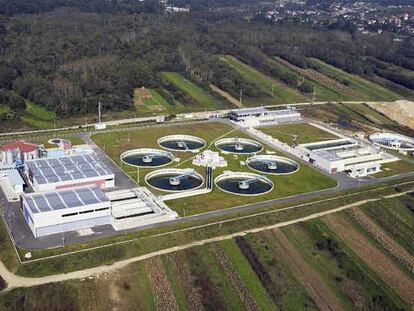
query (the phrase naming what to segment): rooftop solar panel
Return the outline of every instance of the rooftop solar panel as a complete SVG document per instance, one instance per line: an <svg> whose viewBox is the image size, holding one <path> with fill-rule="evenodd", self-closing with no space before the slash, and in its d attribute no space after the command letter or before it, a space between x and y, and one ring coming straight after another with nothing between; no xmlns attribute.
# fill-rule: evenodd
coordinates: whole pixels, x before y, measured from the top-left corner
<svg viewBox="0 0 414 311"><path fill-rule="evenodd" d="M45 193L24 195L24 198L32 212L36 214L37 213L52 211L54 210L67 209L105 202L109 202L109 200L103 192L98 187L89 187L85 188L78 188Z"/></svg>
<svg viewBox="0 0 414 311"><path fill-rule="evenodd" d="M51 158L29 161L26 162L27 167L31 170L34 178L38 184L53 183L63 181L77 180L89 177L95 177L113 174L112 173L105 164L96 157L92 157L91 155L77 155L75 156L70 156L59 158Z"/></svg>

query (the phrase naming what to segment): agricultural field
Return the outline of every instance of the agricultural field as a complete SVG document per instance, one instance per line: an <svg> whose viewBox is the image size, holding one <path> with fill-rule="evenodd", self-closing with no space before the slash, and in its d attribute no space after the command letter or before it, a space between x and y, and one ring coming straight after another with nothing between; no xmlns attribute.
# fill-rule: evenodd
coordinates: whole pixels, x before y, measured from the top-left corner
<svg viewBox="0 0 414 311"><path fill-rule="evenodd" d="M218 150L212 145L217 138L232 137L245 138L249 136L243 132L239 131L224 123L209 122L184 125L156 127L127 132L117 132L93 135L92 139L134 180L138 180L140 184L145 185L145 177L152 169L135 168L121 162L120 156L124 151L135 148L159 148L157 141L160 137L173 134L186 134L193 135L203 138L213 151ZM194 214L255 202L276 198L280 198L296 194L334 187L336 186L336 181L306 165L302 165L297 173L286 175L273 175L269 177L276 187L270 192L260 196L252 196L248 197L228 194L215 187L211 193L197 196L169 201L168 205L182 215ZM214 178L225 170L238 171L252 171L242 163L250 156L244 155L227 155L228 167L214 169ZM191 160L196 154L179 152L174 155L181 160L165 167L194 168L201 174L205 176L205 168L193 166ZM153 193L162 194L164 193L155 189ZM270 148L264 147L267 151L276 152Z"/></svg>
<svg viewBox="0 0 414 311"><path fill-rule="evenodd" d="M307 98L297 91L287 86L280 81L272 78L266 75L251 67L237 59L231 56L226 55L221 57L220 56L220 60L225 62L237 71L238 71L243 78L255 84L274 99L268 103L266 102L261 104L282 104L300 102L307 101Z"/></svg>
<svg viewBox="0 0 414 311"><path fill-rule="evenodd" d="M208 92L195 84L178 73L172 72L163 72L163 76L170 82L182 91L186 93L194 100L200 105L200 108L209 109L218 109L221 103Z"/></svg>
<svg viewBox="0 0 414 311"><path fill-rule="evenodd" d="M307 123L302 123L300 124L283 124L270 126L260 127L259 130L264 133L271 136L276 139L291 146L297 144L301 144L314 142L333 139L339 138L334 135Z"/></svg>
<svg viewBox="0 0 414 311"><path fill-rule="evenodd" d="M330 78L335 80L348 87L356 93L362 100L373 101L391 101L402 98L402 96L382 86L356 75L350 74L342 70L330 65L325 63L320 60L312 58L308 58L308 62L311 68Z"/></svg>
<svg viewBox="0 0 414 311"><path fill-rule="evenodd" d="M337 215L329 216L321 219L287 227L282 230L304 259L307 264L311 266L313 270L317 272L325 284L336 298L336 302L342 305L341 309L350 310L355 308L368 309L380 309L391 310L407 308L410 298L405 295L401 297L405 293L397 292L400 288L396 288L389 285L390 279L381 274L376 263L367 255L371 251L381 252L367 241L362 240L362 236L357 236L350 226L340 222ZM405 274L400 269L386 258L380 258L385 261L380 264L389 265L388 268L392 268L396 275L392 280L395 284L400 276ZM351 245L349 241L355 241L359 245ZM414 285L411 280L408 284ZM363 252L364 248L368 251Z"/></svg>
<svg viewBox="0 0 414 311"><path fill-rule="evenodd" d="M316 90L314 100L317 101L331 101L354 100L358 98L351 90L326 76L323 75L311 69L304 69L296 66L278 57L268 58L268 64L276 69L280 72L284 72L295 76L297 80L306 83Z"/></svg>
<svg viewBox="0 0 414 311"><path fill-rule="evenodd" d="M387 199L378 204L370 204L317 219L232 239L228 239L146 259L129 265L113 273L102 273L97 277L12 290L0 295L0 309L11 310L49 310L58 305L65 310L171 310L379 310L409 310L414 303L411 293L414 289L414 279L410 271L404 268L401 261L394 260L396 245L406 250L412 260L412 234L414 226L414 199L410 194L397 198ZM405 221L404 231L399 236L394 233ZM388 215L380 214L377 210L387 210ZM393 248L394 252L389 249L390 244Z"/></svg>

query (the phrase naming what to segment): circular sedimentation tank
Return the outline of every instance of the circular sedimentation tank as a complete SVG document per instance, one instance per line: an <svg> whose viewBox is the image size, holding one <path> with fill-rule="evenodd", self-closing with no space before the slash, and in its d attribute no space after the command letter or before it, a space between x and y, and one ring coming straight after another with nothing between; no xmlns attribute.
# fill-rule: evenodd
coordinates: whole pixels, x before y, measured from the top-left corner
<svg viewBox="0 0 414 311"><path fill-rule="evenodd" d="M134 149L126 151L121 154L120 158L122 162L132 166L139 167L160 167L166 165L170 163L175 159L172 153L164 150L145 148L140 148L138 149Z"/></svg>
<svg viewBox="0 0 414 311"><path fill-rule="evenodd" d="M240 138L235 137L233 138L226 138L220 139L215 142L215 146L219 149L225 152L239 154L250 154L259 152L264 149L262 144L254 140L250 139Z"/></svg>
<svg viewBox="0 0 414 311"><path fill-rule="evenodd" d="M388 149L395 150L410 151L414 151L414 138L409 137L404 135L393 133L376 133L369 136L369 140L378 146Z"/></svg>
<svg viewBox="0 0 414 311"><path fill-rule="evenodd" d="M273 182L265 176L257 174L245 172L224 172L224 173L215 178L215 185L220 189L225 192L233 194L240 195L249 196L262 195L271 191L274 187Z"/></svg>
<svg viewBox="0 0 414 311"><path fill-rule="evenodd" d="M146 175L145 180L147 184L156 189L164 191L173 192L187 191L191 190L195 190L201 187L204 183L204 177L193 169L161 169L150 173Z"/></svg>
<svg viewBox="0 0 414 311"><path fill-rule="evenodd" d="M283 175L292 174L299 170L300 165L296 162L288 158L272 155L257 155L247 159L246 163L248 167L256 171L267 174L279 175Z"/></svg>
<svg viewBox="0 0 414 311"><path fill-rule="evenodd" d="M203 148L207 143L201 138L195 136L187 135L170 135L162 137L158 140L158 144L162 147L168 150L173 151L185 152L187 151L196 152Z"/></svg>

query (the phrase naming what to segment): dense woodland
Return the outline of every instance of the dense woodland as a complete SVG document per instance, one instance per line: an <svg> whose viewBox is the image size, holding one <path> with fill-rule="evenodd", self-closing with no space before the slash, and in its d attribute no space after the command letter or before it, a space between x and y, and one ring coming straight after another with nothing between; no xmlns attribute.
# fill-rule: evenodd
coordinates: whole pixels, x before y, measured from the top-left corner
<svg viewBox="0 0 414 311"><path fill-rule="evenodd" d="M160 73L165 70L178 72L202 86L212 83L236 97L242 87L245 96L255 97L264 95L226 63L218 61L219 55L227 54L232 55L266 73L279 78L289 85L298 85L296 78L266 66L265 56L279 56L304 69L308 66L306 57L314 57L352 73L369 76L374 74L414 90L414 76L394 69L397 65L414 71L414 39L407 39L401 42L394 42L391 35L363 36L350 32L327 29L314 29L308 26L291 24L287 25L269 24L262 20L244 18L242 3L235 0L216 0L207 5L208 1L199 1L196 10L186 14L165 14L157 1L147 0L140 2L127 0L123 1L71 0L28 1L24 0L6 1L0 0L0 39L0 104L5 104L13 109L15 118L25 107L25 101L29 100L54 111L61 116L89 113L96 110L97 102L101 101L105 109L116 111L131 108L134 89L141 86L156 89L169 101L185 101L185 94L166 81ZM313 91L309 85L303 84L298 90L305 93ZM223 8L235 4L239 5L239 9ZM219 4L224 7L219 10L210 9ZM187 1L182 4L193 4Z"/></svg>

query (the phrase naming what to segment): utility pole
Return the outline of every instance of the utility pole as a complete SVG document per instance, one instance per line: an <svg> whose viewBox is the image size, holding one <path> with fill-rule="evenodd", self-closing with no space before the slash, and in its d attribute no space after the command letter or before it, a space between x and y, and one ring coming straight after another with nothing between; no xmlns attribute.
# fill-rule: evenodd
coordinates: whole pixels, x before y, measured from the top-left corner
<svg viewBox="0 0 414 311"><path fill-rule="evenodd" d="M314 86L313 90L312 101L312 105L314 103L316 96L316 86Z"/></svg>
<svg viewBox="0 0 414 311"><path fill-rule="evenodd" d="M272 84L271 88L271 92L272 98L274 95L274 86L276 85Z"/></svg>
<svg viewBox="0 0 414 311"><path fill-rule="evenodd" d="M101 123L101 103L99 100L98 105L98 123Z"/></svg>
<svg viewBox="0 0 414 311"><path fill-rule="evenodd" d="M241 107L242 105L242 89L240 89L240 94L239 101Z"/></svg>

